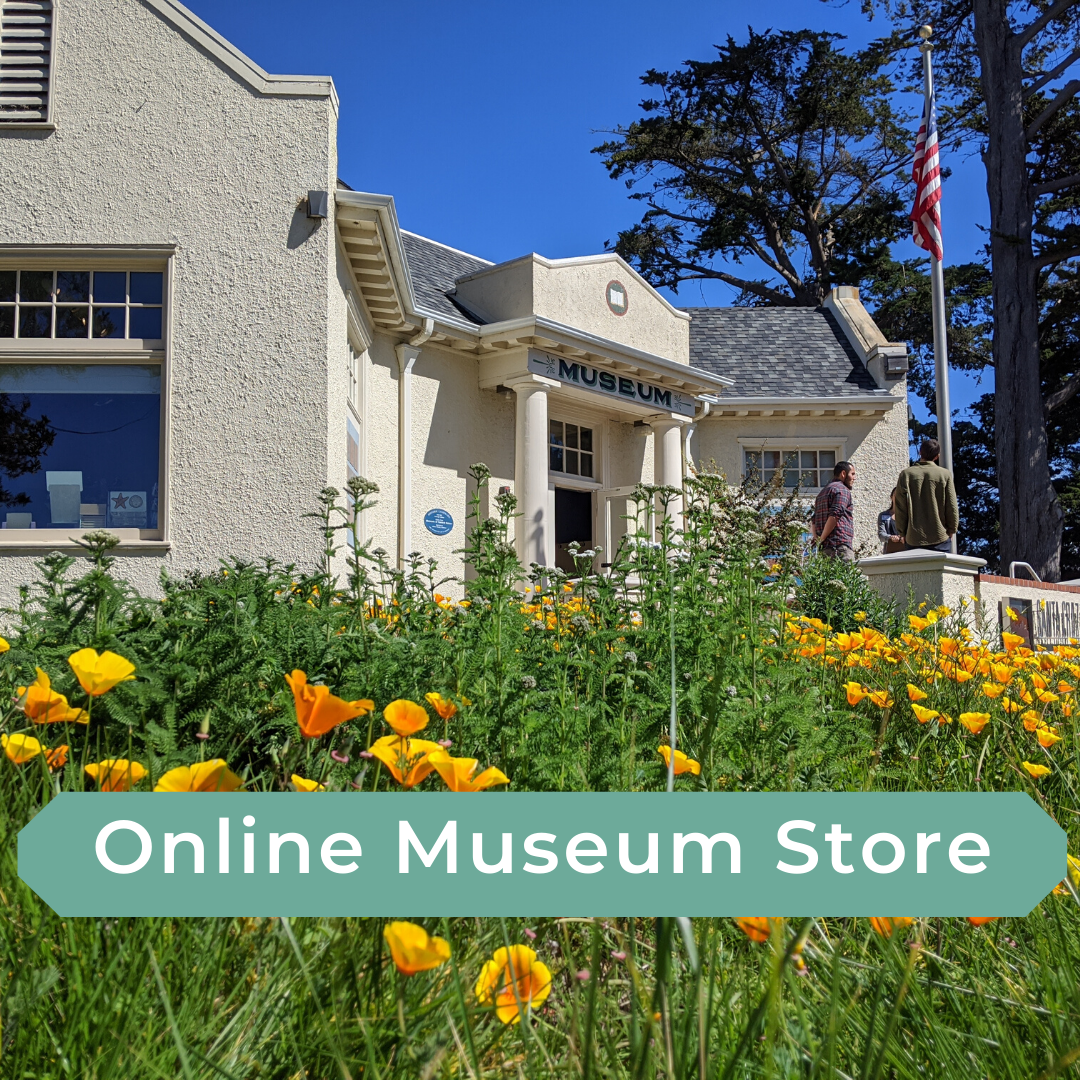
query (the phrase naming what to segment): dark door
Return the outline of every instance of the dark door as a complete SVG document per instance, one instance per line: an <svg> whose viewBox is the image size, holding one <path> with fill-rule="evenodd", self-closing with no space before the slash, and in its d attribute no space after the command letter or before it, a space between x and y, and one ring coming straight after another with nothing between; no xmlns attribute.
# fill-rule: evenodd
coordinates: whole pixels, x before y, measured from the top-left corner
<svg viewBox="0 0 1080 1080"><path fill-rule="evenodd" d="M569 573L575 573L574 561L566 546L575 541L579 542L580 550L591 548L593 541L593 492L555 487L555 514L556 566Z"/></svg>

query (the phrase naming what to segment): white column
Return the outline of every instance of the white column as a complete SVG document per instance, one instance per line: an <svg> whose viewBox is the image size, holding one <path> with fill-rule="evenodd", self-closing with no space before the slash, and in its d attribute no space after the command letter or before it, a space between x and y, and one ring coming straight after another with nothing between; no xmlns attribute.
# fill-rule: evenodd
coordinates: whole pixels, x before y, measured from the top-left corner
<svg viewBox="0 0 1080 1080"><path fill-rule="evenodd" d="M653 436L654 462L654 484L683 490L682 422L674 419L659 418L651 421ZM682 497L671 499L668 505L668 514L673 520L675 531L681 531L683 526L682 515ZM662 507L657 505L658 524Z"/></svg>
<svg viewBox="0 0 1080 1080"><path fill-rule="evenodd" d="M410 344L398 344L395 349L399 367L398 410L398 449L397 562L399 568L404 568L408 555L412 550L412 370L421 348Z"/></svg>
<svg viewBox="0 0 1080 1080"><path fill-rule="evenodd" d="M516 393L515 468L515 490L518 500L518 516L515 526L517 553L526 569L534 562L547 567L554 564L554 523L550 518L548 499L548 390L559 383L531 374L510 384Z"/></svg>

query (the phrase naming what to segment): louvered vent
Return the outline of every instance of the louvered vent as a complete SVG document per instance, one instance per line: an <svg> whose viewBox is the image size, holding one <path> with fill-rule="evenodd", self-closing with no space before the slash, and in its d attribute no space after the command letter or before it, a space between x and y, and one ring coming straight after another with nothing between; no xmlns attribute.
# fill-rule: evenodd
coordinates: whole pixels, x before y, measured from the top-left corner
<svg viewBox="0 0 1080 1080"><path fill-rule="evenodd" d="M41 123L48 119L52 54L53 0L1 0L0 5L0 122Z"/></svg>

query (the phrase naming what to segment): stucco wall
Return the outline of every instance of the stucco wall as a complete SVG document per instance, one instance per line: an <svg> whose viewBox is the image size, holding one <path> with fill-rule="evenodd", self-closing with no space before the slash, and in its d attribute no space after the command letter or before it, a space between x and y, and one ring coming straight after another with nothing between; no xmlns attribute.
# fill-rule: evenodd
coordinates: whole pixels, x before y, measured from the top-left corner
<svg viewBox="0 0 1080 1080"><path fill-rule="evenodd" d="M55 131L0 132L0 188L4 193L0 243L26 245L175 244L172 336L170 345L171 433L169 553L122 558L117 570L146 591L155 591L160 569L214 568L220 556L273 557L310 567L317 558L321 539L301 514L313 507L318 490L337 474L343 441L331 434L344 427L338 389L327 395L344 343L343 312L329 297L334 262L333 221L312 222L299 205L308 190L333 188L336 120L330 98L261 96L137 0L66 0L56 22L54 98ZM33 569L33 557L0 555L0 603L10 603Z"/></svg>
<svg viewBox="0 0 1080 1080"><path fill-rule="evenodd" d="M700 422L690 444L693 465L702 470L720 469L733 484L743 479L743 448L738 438L836 440L838 447L856 467L856 483L853 489L856 551L863 547L867 553L881 551L877 537L877 514L889 505L890 493L900 472L908 463L907 416L903 400L880 417L742 417L708 416Z"/></svg>

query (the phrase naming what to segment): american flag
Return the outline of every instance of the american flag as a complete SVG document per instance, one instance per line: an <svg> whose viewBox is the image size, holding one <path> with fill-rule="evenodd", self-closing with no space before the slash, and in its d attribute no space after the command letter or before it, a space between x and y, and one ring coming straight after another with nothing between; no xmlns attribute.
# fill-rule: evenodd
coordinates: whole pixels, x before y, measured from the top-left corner
<svg viewBox="0 0 1080 1080"><path fill-rule="evenodd" d="M916 192L914 204L910 217L913 223L913 240L916 245L928 251L940 262L943 256L941 232L940 202L941 191L939 148L934 95L927 98L924 117L916 140L912 176L916 184Z"/></svg>

